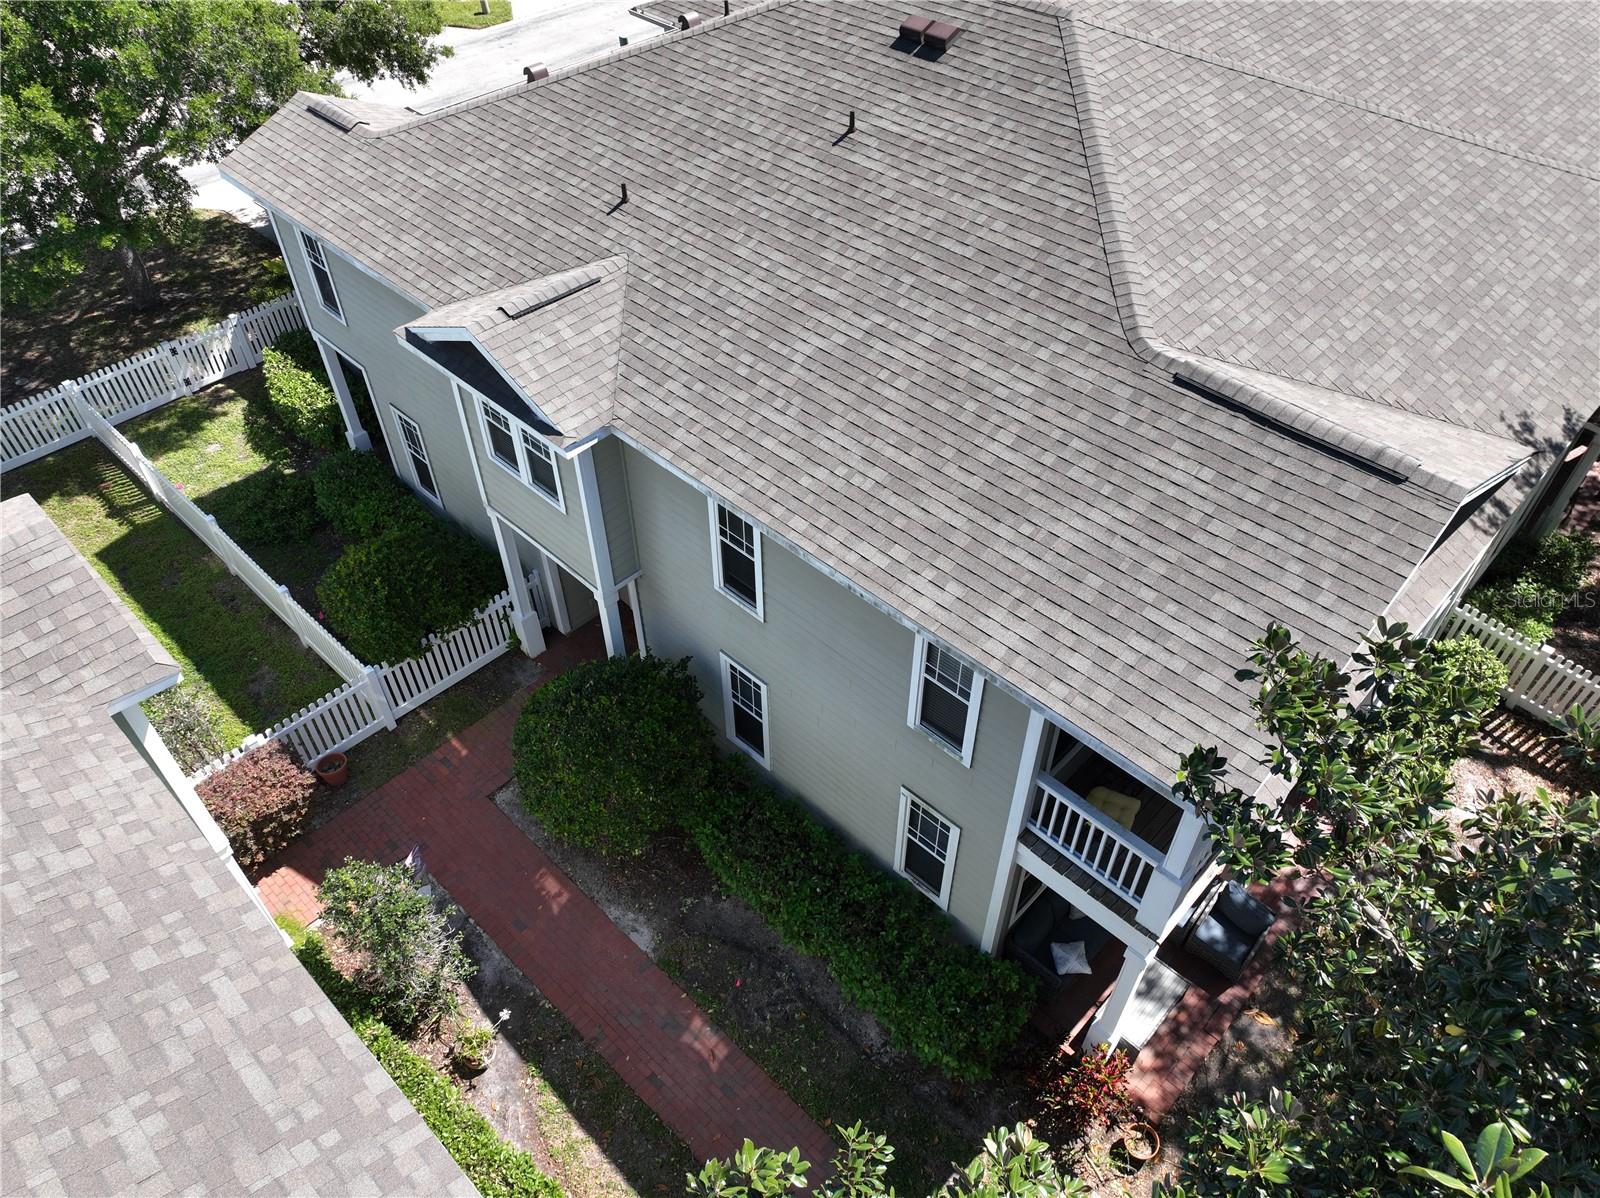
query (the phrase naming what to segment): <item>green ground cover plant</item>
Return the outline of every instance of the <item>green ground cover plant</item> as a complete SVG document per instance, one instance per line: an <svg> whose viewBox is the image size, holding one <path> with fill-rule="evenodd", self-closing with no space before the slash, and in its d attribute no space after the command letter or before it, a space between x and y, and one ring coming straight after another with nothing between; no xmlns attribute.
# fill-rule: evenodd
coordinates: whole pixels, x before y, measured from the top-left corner
<svg viewBox="0 0 1600 1198"><path fill-rule="evenodd" d="M1600 548L1590 537L1557 531L1536 539L1522 538L1508 546L1480 584L1469 593L1466 600L1477 609L1505 623L1525 637L1542 645L1551 636L1556 618L1579 589Z"/></svg>

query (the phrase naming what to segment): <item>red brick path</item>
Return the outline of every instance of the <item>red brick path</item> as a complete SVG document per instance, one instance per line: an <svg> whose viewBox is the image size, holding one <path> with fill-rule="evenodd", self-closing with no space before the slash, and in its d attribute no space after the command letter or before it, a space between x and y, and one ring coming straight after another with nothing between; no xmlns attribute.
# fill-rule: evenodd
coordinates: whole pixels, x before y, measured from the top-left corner
<svg viewBox="0 0 1600 1198"><path fill-rule="evenodd" d="M453 898L700 1159L729 1155L748 1136L759 1144L798 1148L819 1171L835 1150L831 1139L735 1044L711 1025L700 1010L489 798L511 777L511 734L525 696L518 696L293 846L257 885L268 907L309 922L318 912L314 889L327 869L349 857L395 862L420 843L427 868ZM594 627L555 640L541 659L548 679L580 659L599 655Z"/></svg>

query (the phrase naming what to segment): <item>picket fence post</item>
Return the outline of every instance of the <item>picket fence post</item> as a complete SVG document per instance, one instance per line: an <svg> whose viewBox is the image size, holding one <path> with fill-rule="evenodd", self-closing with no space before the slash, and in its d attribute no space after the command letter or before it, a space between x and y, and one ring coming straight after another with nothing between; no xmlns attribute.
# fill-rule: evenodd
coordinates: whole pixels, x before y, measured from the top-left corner
<svg viewBox="0 0 1600 1198"><path fill-rule="evenodd" d="M380 667L368 665L362 682L375 711L384 722L387 729L392 730L397 727L397 721L384 684L383 672Z"/></svg>

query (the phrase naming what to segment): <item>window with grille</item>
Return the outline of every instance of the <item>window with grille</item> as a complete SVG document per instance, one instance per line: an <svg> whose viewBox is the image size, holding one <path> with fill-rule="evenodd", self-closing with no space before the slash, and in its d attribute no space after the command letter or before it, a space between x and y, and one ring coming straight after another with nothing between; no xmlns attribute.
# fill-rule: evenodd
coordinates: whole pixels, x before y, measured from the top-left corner
<svg viewBox="0 0 1600 1198"><path fill-rule="evenodd" d="M728 507L713 501L711 505L715 583L719 590L759 617L764 616L761 539L753 524Z"/></svg>
<svg viewBox="0 0 1600 1198"><path fill-rule="evenodd" d="M391 408L400 429L406 452L411 464L414 477L420 489L437 503L442 503L420 428L411 418L396 408Z"/></svg>
<svg viewBox="0 0 1600 1198"><path fill-rule="evenodd" d="M911 699L910 722L969 764L974 740L983 682L969 663L926 637L919 637Z"/></svg>
<svg viewBox="0 0 1600 1198"><path fill-rule="evenodd" d="M489 452L494 459L511 472L521 477L521 471L510 420L504 413L485 400L480 400L479 407L482 415Z"/></svg>
<svg viewBox="0 0 1600 1198"><path fill-rule="evenodd" d="M321 243L306 232L300 231L300 237L307 266L313 278L322 306L333 316L343 322L342 309Z"/></svg>
<svg viewBox="0 0 1600 1198"><path fill-rule="evenodd" d="M723 667L725 696L725 721L728 738L764 766L769 765L770 757L767 714L768 710L766 685L725 654L721 658Z"/></svg>
<svg viewBox="0 0 1600 1198"><path fill-rule="evenodd" d="M942 907L947 907L953 875L953 868L960 830L910 791L901 789L900 837L897 844L896 869Z"/></svg>
<svg viewBox="0 0 1600 1198"><path fill-rule="evenodd" d="M560 482L554 454L550 447L524 429L521 435L526 461L526 481L558 506L563 505Z"/></svg>

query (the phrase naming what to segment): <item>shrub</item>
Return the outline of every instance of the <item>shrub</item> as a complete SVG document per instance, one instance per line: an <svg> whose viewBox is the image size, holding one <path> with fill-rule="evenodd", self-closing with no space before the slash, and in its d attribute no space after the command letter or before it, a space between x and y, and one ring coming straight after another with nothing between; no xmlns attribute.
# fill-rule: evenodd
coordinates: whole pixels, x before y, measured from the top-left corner
<svg viewBox="0 0 1600 1198"><path fill-rule="evenodd" d="M295 943L296 956L374 1056L484 1198L563 1198L559 1185L541 1173L530 1155L499 1139L488 1121L470 1106L459 1090L411 1049L372 1012L363 995L334 967L320 936L292 926L286 927Z"/></svg>
<svg viewBox="0 0 1600 1198"><path fill-rule="evenodd" d="M958 1080L976 1080L989 1075L1012 1045L1028 1016L1034 997L1033 983L1012 963L994 958L954 939L948 920L908 884L884 872L793 803L756 781L740 762L722 763L712 788L695 812L693 835L706 863L723 887L749 904L791 947L824 958L843 994L881 1020L895 1044Z"/></svg>
<svg viewBox="0 0 1600 1198"><path fill-rule="evenodd" d="M1429 651L1432 661L1443 670L1442 684L1446 689L1446 700L1435 705L1433 734L1440 746L1436 756L1442 761L1453 761L1476 745L1484 715L1496 706L1509 677L1508 669L1489 649L1473 637L1461 636L1431 644Z"/></svg>
<svg viewBox="0 0 1600 1198"><path fill-rule="evenodd" d="M404 864L384 865L347 859L344 865L328 871L318 892L323 920L338 943L360 958L351 981L373 1000L378 1014L394 1025L408 1030L455 1012L457 1001L455 987L475 971L461 947L461 934L450 929L444 915L423 892L410 868Z"/></svg>
<svg viewBox="0 0 1600 1198"><path fill-rule="evenodd" d="M354 654L371 663L399 662L416 656L428 634L448 632L468 622L505 584L497 556L476 541L439 520L430 518L347 547L318 583L316 593L330 623Z"/></svg>
<svg viewBox="0 0 1600 1198"><path fill-rule="evenodd" d="M311 480L302 473L286 471L273 467L258 472L229 487L217 496L214 513L225 532L242 543L271 545L303 542L313 535L322 522L315 502Z"/></svg>
<svg viewBox="0 0 1600 1198"><path fill-rule="evenodd" d="M1050 1142L1064 1146L1079 1139L1098 1126L1114 1126L1130 1118L1133 1110L1127 1095L1127 1077L1134 1060L1124 1051L1093 1048L1076 1055L1063 1048L1056 1051L1029 1081L1039 1131Z"/></svg>
<svg viewBox="0 0 1600 1198"><path fill-rule="evenodd" d="M254 868L289 845L304 831L317 783L314 775L301 766L287 747L273 741L247 753L196 785L197 794L227 836L240 866Z"/></svg>
<svg viewBox="0 0 1600 1198"><path fill-rule="evenodd" d="M317 464L312 479L316 507L340 536L349 541L365 540L393 530L433 519L420 500L402 483L382 460L372 453L343 450L328 455Z"/></svg>
<svg viewBox="0 0 1600 1198"><path fill-rule="evenodd" d="M334 451L345 444L343 419L333 392L328 383L311 335L303 330L292 330L263 351L262 367L268 404L279 421L291 434L312 447Z"/></svg>
<svg viewBox="0 0 1600 1198"><path fill-rule="evenodd" d="M226 746L217 724L215 713L192 685L181 685L152 697L143 704L145 712L164 742L186 774L191 774L224 752Z"/></svg>
<svg viewBox="0 0 1600 1198"><path fill-rule="evenodd" d="M530 697L514 732L515 773L528 810L558 836L615 855L639 855L654 835L679 822L706 790L715 758L712 729L699 708L701 689L688 669L688 660L630 656L582 663L549 682Z"/></svg>
<svg viewBox="0 0 1600 1198"><path fill-rule="evenodd" d="M1556 616L1580 588L1600 548L1590 537L1554 532L1537 539L1521 538L1506 548L1482 584L1469 593L1468 600L1474 607L1512 626L1520 634L1541 644L1550 637Z"/></svg>

